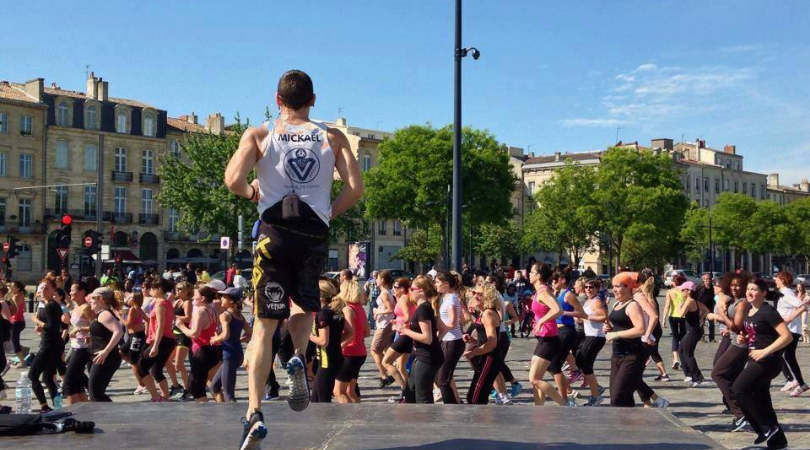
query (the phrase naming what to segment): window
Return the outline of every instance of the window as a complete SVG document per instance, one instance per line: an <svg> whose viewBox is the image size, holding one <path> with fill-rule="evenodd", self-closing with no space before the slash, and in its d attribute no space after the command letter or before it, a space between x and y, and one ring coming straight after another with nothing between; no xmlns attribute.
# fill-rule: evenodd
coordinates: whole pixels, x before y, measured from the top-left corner
<svg viewBox="0 0 810 450"><path fill-rule="evenodd" d="M141 172L144 174L153 175L154 173L153 152L150 150L144 150L142 156L142 165Z"/></svg>
<svg viewBox="0 0 810 450"><path fill-rule="evenodd" d="M708 177L704 177L704 192L708 193L710 189L709 184L709 179Z"/></svg>
<svg viewBox="0 0 810 450"><path fill-rule="evenodd" d="M7 153L3 152L0 152L0 176L7 176Z"/></svg>
<svg viewBox="0 0 810 450"><path fill-rule="evenodd" d="M57 107L56 115L56 119L57 125L65 127L69 126L69 113L68 106L66 102L60 102Z"/></svg>
<svg viewBox="0 0 810 450"><path fill-rule="evenodd" d="M179 212L173 208L169 208L169 232L178 232L179 216Z"/></svg>
<svg viewBox="0 0 810 450"><path fill-rule="evenodd" d="M735 161L734 166L735 170L739 171L740 169L740 165L739 161Z"/></svg>
<svg viewBox="0 0 810 450"><path fill-rule="evenodd" d="M144 136L155 136L155 119L153 115L147 114L144 119Z"/></svg>
<svg viewBox="0 0 810 450"><path fill-rule="evenodd" d="M27 245L21 245L21 249L16 259L17 267L17 271L30 272L32 269L32 254L31 247Z"/></svg>
<svg viewBox="0 0 810 450"><path fill-rule="evenodd" d="M84 170L89 171L96 171L98 166L98 149L97 145L93 144L86 144L84 150Z"/></svg>
<svg viewBox="0 0 810 450"><path fill-rule="evenodd" d="M5 198L0 198L0 225L4 225L5 223L6 212L7 206L7 199Z"/></svg>
<svg viewBox="0 0 810 450"><path fill-rule="evenodd" d="M32 136L32 128L33 116L25 116L21 116L20 127L20 134L26 136Z"/></svg>
<svg viewBox="0 0 810 450"><path fill-rule="evenodd" d="M396 236L401 236L402 234L402 225L400 221L401 220L395 220L394 223L393 235Z"/></svg>
<svg viewBox="0 0 810 450"><path fill-rule="evenodd" d="M760 185L760 196L763 201L766 197L766 189L764 184L762 185Z"/></svg>
<svg viewBox="0 0 810 450"><path fill-rule="evenodd" d="M729 189L729 181L730 180L726 179L724 181L723 179L724 186L723 190L726 191L730 190Z"/></svg>
<svg viewBox="0 0 810 450"><path fill-rule="evenodd" d="M528 183L528 187L529 193L530 196L534 196L535 192L535 188L536 184L534 181L532 181Z"/></svg>
<svg viewBox="0 0 810 450"><path fill-rule="evenodd" d="M739 189L738 190L739 186L739 182L737 181L735 181L734 184L734 192L737 193L738 193Z"/></svg>
<svg viewBox="0 0 810 450"><path fill-rule="evenodd" d="M371 167L371 156L369 155L363 155L362 168L364 172L369 170Z"/></svg>
<svg viewBox="0 0 810 450"><path fill-rule="evenodd" d="M152 189L142 189L142 204L141 213L147 215L145 214L152 215L153 197L153 193Z"/></svg>
<svg viewBox="0 0 810 450"><path fill-rule="evenodd" d="M117 172L127 172L127 148L117 147L114 154L114 170Z"/></svg>
<svg viewBox="0 0 810 450"><path fill-rule="evenodd" d="M170 151L172 156L176 158L180 158L180 145L178 140L172 140L170 144Z"/></svg>
<svg viewBox="0 0 810 450"><path fill-rule="evenodd" d="M387 234L386 227L386 220L380 220L378 223L378 235L385 235Z"/></svg>
<svg viewBox="0 0 810 450"><path fill-rule="evenodd" d="M698 193L700 192L700 178L701 177L697 176L695 178L695 183L694 188L695 186L695 192Z"/></svg>
<svg viewBox="0 0 810 450"><path fill-rule="evenodd" d="M84 186L84 214L89 217L95 217L97 212L97 186Z"/></svg>
<svg viewBox="0 0 810 450"><path fill-rule="evenodd" d="M704 199L703 202L703 206L707 208L709 207L709 201L708 199Z"/></svg>
<svg viewBox="0 0 810 450"><path fill-rule="evenodd" d="M122 112L118 112L117 116L116 127L116 131L119 133L126 133L127 131L127 115L125 112L121 111Z"/></svg>
<svg viewBox="0 0 810 450"><path fill-rule="evenodd" d="M23 178L32 178L33 169L32 162L33 156L29 154L21 154L19 161L19 176Z"/></svg>
<svg viewBox="0 0 810 450"><path fill-rule="evenodd" d="M8 114L3 112L4 113L0 113L0 134L7 134L8 132Z"/></svg>
<svg viewBox="0 0 810 450"><path fill-rule="evenodd" d="M718 194L720 193L721 189L721 180L718 178L716 178L715 181L715 193Z"/></svg>
<svg viewBox="0 0 810 450"><path fill-rule="evenodd" d="M126 211L126 188L122 187L115 187L114 202L114 212L117 214L124 214Z"/></svg>
<svg viewBox="0 0 810 450"><path fill-rule="evenodd" d="M63 169L67 169L68 165L68 141L59 140L56 144L56 155L54 163L55 168Z"/></svg>
<svg viewBox="0 0 810 450"><path fill-rule="evenodd" d="M756 198L756 185L753 183L752 182L750 186L751 188L750 193L751 191L751 196L754 198Z"/></svg>
<svg viewBox="0 0 810 450"><path fill-rule="evenodd" d="M19 202L18 214L20 227L30 227L31 223L31 199L20 199Z"/></svg>
<svg viewBox="0 0 810 450"><path fill-rule="evenodd" d="M66 213L68 209L67 203L68 201L68 187L63 185L61 186L57 186L54 188L55 196L55 210L56 214Z"/></svg>
<svg viewBox="0 0 810 450"><path fill-rule="evenodd" d="M747 182L743 182L742 185L742 193L744 193L744 194L748 192L747 186Z"/></svg>
<svg viewBox="0 0 810 450"><path fill-rule="evenodd" d="M94 130L98 128L97 111L96 106L87 106L87 112L86 129L90 130Z"/></svg>

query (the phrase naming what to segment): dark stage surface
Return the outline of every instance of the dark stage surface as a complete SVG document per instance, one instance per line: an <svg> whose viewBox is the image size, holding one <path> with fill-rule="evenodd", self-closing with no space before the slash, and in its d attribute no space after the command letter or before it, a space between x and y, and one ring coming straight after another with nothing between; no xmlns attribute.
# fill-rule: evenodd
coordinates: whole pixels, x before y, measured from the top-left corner
<svg viewBox="0 0 810 450"><path fill-rule="evenodd" d="M264 450L290 449L345 450L519 450L542 449L669 450L698 450L724 448L702 434L687 427L668 413L660 410L639 408L619 409L600 407L588 408L440 405L363 404L359 405L313 404L301 414L291 411L285 403L264 404L269 433L262 446ZM96 433L92 435L65 434L2 439L0 447L11 449L68 449L107 450L154 449L235 450L243 429L239 419L245 412L245 404L144 403L128 404L102 403L84 403L67 409L74 412L77 420L96 421Z"/></svg>

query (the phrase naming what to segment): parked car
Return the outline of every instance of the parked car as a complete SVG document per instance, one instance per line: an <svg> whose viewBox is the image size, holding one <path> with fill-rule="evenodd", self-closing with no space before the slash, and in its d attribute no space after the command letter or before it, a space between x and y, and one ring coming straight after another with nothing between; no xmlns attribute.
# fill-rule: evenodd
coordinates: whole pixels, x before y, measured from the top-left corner
<svg viewBox="0 0 810 450"><path fill-rule="evenodd" d="M768 288L768 292L766 296L766 300L774 300L777 296L778 291L777 290L775 281L772 276L765 273L755 272L751 274L754 278L754 280L760 280L764 281Z"/></svg>
<svg viewBox="0 0 810 450"><path fill-rule="evenodd" d="M687 281L691 281L697 285L702 284L701 276L695 273L694 271L685 269L675 269L667 272L664 282L665 286L669 288L673 287L672 280L673 276L677 274L683 275Z"/></svg>
<svg viewBox="0 0 810 450"><path fill-rule="evenodd" d="M806 288L810 288L810 274L799 274L794 277L796 282L801 282L805 287Z"/></svg>
<svg viewBox="0 0 810 450"><path fill-rule="evenodd" d="M252 269L241 269L241 274L249 283L252 278ZM212 280L213 279L217 279L223 281L225 280L225 271L218 271L211 275Z"/></svg>

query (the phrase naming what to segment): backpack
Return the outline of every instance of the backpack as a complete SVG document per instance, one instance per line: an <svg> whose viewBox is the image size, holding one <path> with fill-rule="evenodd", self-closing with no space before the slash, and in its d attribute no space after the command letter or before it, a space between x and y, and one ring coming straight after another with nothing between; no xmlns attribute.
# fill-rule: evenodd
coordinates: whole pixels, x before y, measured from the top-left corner
<svg viewBox="0 0 810 450"><path fill-rule="evenodd" d="M0 436L24 436L36 434L43 429L43 420L41 414L2 414L0 417Z"/></svg>

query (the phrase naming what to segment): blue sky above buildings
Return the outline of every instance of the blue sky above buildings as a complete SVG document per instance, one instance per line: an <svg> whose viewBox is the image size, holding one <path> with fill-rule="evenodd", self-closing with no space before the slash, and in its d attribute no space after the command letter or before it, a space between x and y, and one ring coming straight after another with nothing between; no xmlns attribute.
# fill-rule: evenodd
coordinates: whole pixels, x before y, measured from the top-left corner
<svg viewBox="0 0 810 450"><path fill-rule="evenodd" d="M733 143L745 157L747 170L782 173L782 184L810 176L810 31L810 1L568 1L466 0L464 7L464 45L481 49L481 60L464 60L464 124L491 130L500 141L542 154L603 149L619 139L648 145L651 138L704 139L715 149ZM4 30L0 62L0 78L20 82L40 76L67 89L84 91L85 64L110 83L110 96L137 99L167 110L172 117L195 111L202 119L210 112L222 112L229 120L237 114L261 121L266 105L272 105L277 78L287 69L300 68L313 75L318 99L313 116L333 121L341 108L350 125L391 130L414 123L448 124L452 122L453 0L256 1L252 2L192 1L92 1L63 2L30 0L6 5L0 18Z"/></svg>

